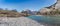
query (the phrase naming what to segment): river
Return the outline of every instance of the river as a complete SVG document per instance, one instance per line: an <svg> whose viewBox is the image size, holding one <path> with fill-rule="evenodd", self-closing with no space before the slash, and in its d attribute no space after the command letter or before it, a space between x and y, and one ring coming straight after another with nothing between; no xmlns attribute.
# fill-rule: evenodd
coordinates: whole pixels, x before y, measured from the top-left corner
<svg viewBox="0 0 60 26"><path fill-rule="evenodd" d="M34 15L32 16L27 17L31 19L32 19L40 23L44 23L49 24L59 25L60 26L60 16L38 16Z"/></svg>

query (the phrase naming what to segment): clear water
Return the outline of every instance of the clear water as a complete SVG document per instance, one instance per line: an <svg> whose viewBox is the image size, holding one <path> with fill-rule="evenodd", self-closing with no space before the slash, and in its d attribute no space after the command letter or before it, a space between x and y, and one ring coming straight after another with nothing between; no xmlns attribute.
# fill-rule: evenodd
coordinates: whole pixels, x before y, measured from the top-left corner
<svg viewBox="0 0 60 26"><path fill-rule="evenodd" d="M32 15L34 16L29 16L28 18L32 19L38 22L50 23L55 24L60 24L60 16L38 16Z"/></svg>

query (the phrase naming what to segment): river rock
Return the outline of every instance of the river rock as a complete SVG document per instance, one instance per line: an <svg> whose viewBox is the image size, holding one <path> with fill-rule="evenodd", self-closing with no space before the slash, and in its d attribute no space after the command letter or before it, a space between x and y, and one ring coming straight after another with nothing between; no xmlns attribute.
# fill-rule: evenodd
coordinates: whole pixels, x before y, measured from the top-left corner
<svg viewBox="0 0 60 26"><path fill-rule="evenodd" d="M8 17L10 18L4 17L0 17L0 26L45 26L41 24L36 21L33 20L28 18L24 17L12 18Z"/></svg>

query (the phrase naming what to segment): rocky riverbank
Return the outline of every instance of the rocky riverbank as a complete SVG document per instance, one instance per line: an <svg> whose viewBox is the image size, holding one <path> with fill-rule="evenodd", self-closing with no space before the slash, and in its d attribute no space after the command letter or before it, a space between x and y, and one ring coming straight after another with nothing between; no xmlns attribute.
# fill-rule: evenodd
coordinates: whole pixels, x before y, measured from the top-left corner
<svg viewBox="0 0 60 26"><path fill-rule="evenodd" d="M41 24L36 21L32 20L28 18L24 17L13 18L9 17L10 18L4 17L0 17L0 26L45 26Z"/></svg>

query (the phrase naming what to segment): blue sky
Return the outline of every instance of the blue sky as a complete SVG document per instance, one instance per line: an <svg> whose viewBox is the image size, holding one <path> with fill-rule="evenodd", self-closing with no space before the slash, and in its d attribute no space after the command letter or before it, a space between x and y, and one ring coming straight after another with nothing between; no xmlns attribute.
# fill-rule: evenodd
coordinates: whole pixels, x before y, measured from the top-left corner
<svg viewBox="0 0 60 26"><path fill-rule="evenodd" d="M18 9L16 10L21 11L27 9L38 11L40 9L44 7L49 6L55 3L57 1L55 0L0 0L0 8L4 8L2 9L8 8L9 10L14 9Z"/></svg>

